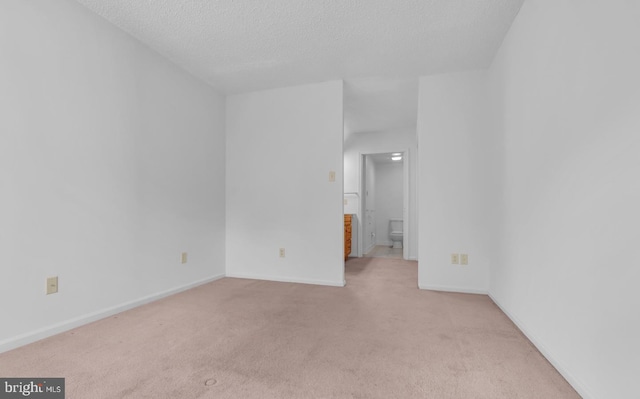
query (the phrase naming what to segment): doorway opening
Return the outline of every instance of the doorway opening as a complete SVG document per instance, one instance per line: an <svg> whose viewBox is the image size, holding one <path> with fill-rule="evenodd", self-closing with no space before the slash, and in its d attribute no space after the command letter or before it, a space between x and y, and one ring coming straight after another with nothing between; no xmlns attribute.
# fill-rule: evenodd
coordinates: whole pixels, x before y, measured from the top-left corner
<svg viewBox="0 0 640 399"><path fill-rule="evenodd" d="M358 255L366 257L378 257L402 259L408 259L410 245L408 224L408 182L408 163L409 151L404 149L394 152L382 153L360 154L360 189L361 197L359 227L362 233L357 235Z"/></svg>
<svg viewBox="0 0 640 399"><path fill-rule="evenodd" d="M414 78L393 78L373 77L344 80L344 93L343 182L345 229L345 269L358 271L358 265L386 263L395 265L412 263L386 258L364 258L365 255L376 256L397 256L408 261L418 261L417 200L417 138L416 131L418 100L418 80ZM401 207L391 214L381 215L381 211L375 203L375 192L368 190L369 198L365 197L368 191L362 188L366 182L367 157L400 152L402 159L402 173L402 177L394 181L402 187L393 191L401 194ZM392 248L391 231L396 231L395 237L402 235L402 247ZM391 227L391 219L402 220L401 234L397 234L398 222ZM375 208L371 208L369 201L373 200ZM375 245L382 245L374 253Z"/></svg>

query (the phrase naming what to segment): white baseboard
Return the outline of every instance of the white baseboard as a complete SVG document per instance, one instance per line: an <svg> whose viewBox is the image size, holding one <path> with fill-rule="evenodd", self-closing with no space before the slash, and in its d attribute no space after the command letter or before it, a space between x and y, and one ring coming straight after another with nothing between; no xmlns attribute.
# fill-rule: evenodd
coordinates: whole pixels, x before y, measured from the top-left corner
<svg viewBox="0 0 640 399"><path fill-rule="evenodd" d="M530 331L521 321L500 304L500 302L490 293L488 294L491 299L501 310L518 328L540 352L577 392L584 399L595 399L595 398L586 387L583 383L574 377L549 351Z"/></svg>
<svg viewBox="0 0 640 399"><path fill-rule="evenodd" d="M105 309L90 313L49 326L1 341L0 342L0 353L8 351L40 340L72 329L116 314L157 300L219 279L226 276L223 274L207 278L181 286L147 296L128 302Z"/></svg>
<svg viewBox="0 0 640 399"><path fill-rule="evenodd" d="M309 284L313 285L334 286L341 287L345 286L345 280L339 281L318 280L312 279L301 279L301 278L265 275L248 274L238 273L227 273L226 277L248 279L271 281L281 282L296 283Z"/></svg>
<svg viewBox="0 0 640 399"><path fill-rule="evenodd" d="M486 295L489 293L485 290L469 289L469 288L449 286L444 286L424 285L418 284L419 289L426 290L438 291L449 292L461 293L472 294L477 294Z"/></svg>

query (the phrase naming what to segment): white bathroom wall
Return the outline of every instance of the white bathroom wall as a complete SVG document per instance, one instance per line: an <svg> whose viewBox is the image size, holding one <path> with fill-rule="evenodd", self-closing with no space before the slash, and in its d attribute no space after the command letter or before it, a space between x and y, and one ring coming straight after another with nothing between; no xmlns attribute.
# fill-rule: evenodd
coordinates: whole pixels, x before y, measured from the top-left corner
<svg viewBox="0 0 640 399"><path fill-rule="evenodd" d="M374 161L368 156L364 156L364 182L365 184L363 192L365 212L363 218L363 230L364 234L363 239L363 255L369 252L374 248L376 241L376 223L377 219L376 204L376 171Z"/></svg>
<svg viewBox="0 0 640 399"><path fill-rule="evenodd" d="M322 83L228 96L226 109L227 121L227 276L314 283L340 286L344 284L343 199L343 173L342 164L343 142L343 86L341 80ZM335 182L329 181L330 170L335 172ZM279 248L285 248L285 258L279 257Z"/></svg>
<svg viewBox="0 0 640 399"><path fill-rule="evenodd" d="M473 71L421 77L418 119L419 153L419 228L420 232L419 245L420 256L419 271L419 284L421 288L452 291L486 293L489 288L489 269L496 256L496 236L499 207L499 154L496 134L490 129L487 100L486 72L482 71ZM450 259L452 253L467 253L469 258L469 266L452 265Z"/></svg>
<svg viewBox="0 0 640 399"><path fill-rule="evenodd" d="M408 150L409 154L409 209L411 217L408 225L410 236L409 259L418 260L418 230L417 187L417 142L415 129L402 129L400 130L392 131L357 133L350 135L344 143L344 192L360 192L359 181L359 154L385 153L390 152Z"/></svg>
<svg viewBox="0 0 640 399"><path fill-rule="evenodd" d="M391 163L376 163L375 168L376 172L376 190L375 194L376 212L377 216L376 221L376 245L391 245L389 222L390 218L403 218L403 161Z"/></svg>
<svg viewBox="0 0 640 399"><path fill-rule="evenodd" d="M638 399L638 378L640 371L640 293L638 286L640 275L636 253L640 235L640 92L640 2L619 0L582 2L559 0L557 1L525 1L491 68L491 87L495 97L496 122L504 141L504 210L501 259L491 270L491 295L573 385L585 399Z"/></svg>
<svg viewBox="0 0 640 399"><path fill-rule="evenodd" d="M73 1L39 1L3 0L0 4L0 188L0 301L2 312L0 327L0 351L24 344L224 274L224 177L224 100L209 87ZM59 294L46 295L46 277L59 276ZM188 264L180 264L180 253L188 252Z"/></svg>

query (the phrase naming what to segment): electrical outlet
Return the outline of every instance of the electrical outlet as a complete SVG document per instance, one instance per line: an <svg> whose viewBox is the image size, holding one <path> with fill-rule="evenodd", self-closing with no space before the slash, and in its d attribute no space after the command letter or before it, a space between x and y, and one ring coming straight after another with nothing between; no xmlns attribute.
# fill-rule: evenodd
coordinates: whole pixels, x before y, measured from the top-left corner
<svg viewBox="0 0 640 399"><path fill-rule="evenodd" d="M462 254L461 253L460 258L461 265L468 265L468 255L466 254Z"/></svg>
<svg viewBox="0 0 640 399"><path fill-rule="evenodd" d="M280 248L279 251L279 256L282 258L286 257L285 256L285 248Z"/></svg>
<svg viewBox="0 0 640 399"><path fill-rule="evenodd" d="M47 292L46 290L47 295L57 293L58 291L58 276L54 277L47 278Z"/></svg>
<svg viewBox="0 0 640 399"><path fill-rule="evenodd" d="M187 262L187 252L182 252L181 255L181 262L182 264L186 264Z"/></svg>
<svg viewBox="0 0 640 399"><path fill-rule="evenodd" d="M329 174L329 182L335 182L336 176L336 172L334 171L330 171Z"/></svg>
<svg viewBox="0 0 640 399"><path fill-rule="evenodd" d="M451 254L451 264L459 264L459 255L457 254Z"/></svg>

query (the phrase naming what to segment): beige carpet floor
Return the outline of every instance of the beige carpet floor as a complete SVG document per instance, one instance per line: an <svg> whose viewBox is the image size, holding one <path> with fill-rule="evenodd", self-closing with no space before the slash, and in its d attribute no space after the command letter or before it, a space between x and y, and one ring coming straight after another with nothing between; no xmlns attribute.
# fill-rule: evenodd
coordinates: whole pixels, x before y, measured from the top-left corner
<svg viewBox="0 0 640 399"><path fill-rule="evenodd" d="M391 246L383 245L375 245L373 249L364 255L364 257L376 257L389 258L402 259L403 255L403 248L392 248Z"/></svg>
<svg viewBox="0 0 640 399"><path fill-rule="evenodd" d="M343 288L225 278L0 355L0 377L66 377L67 399L118 398L411 398L457 399L580 398L577 394L487 296L423 291L417 289L417 263L394 259L362 258L348 260L346 268L347 286Z"/></svg>

